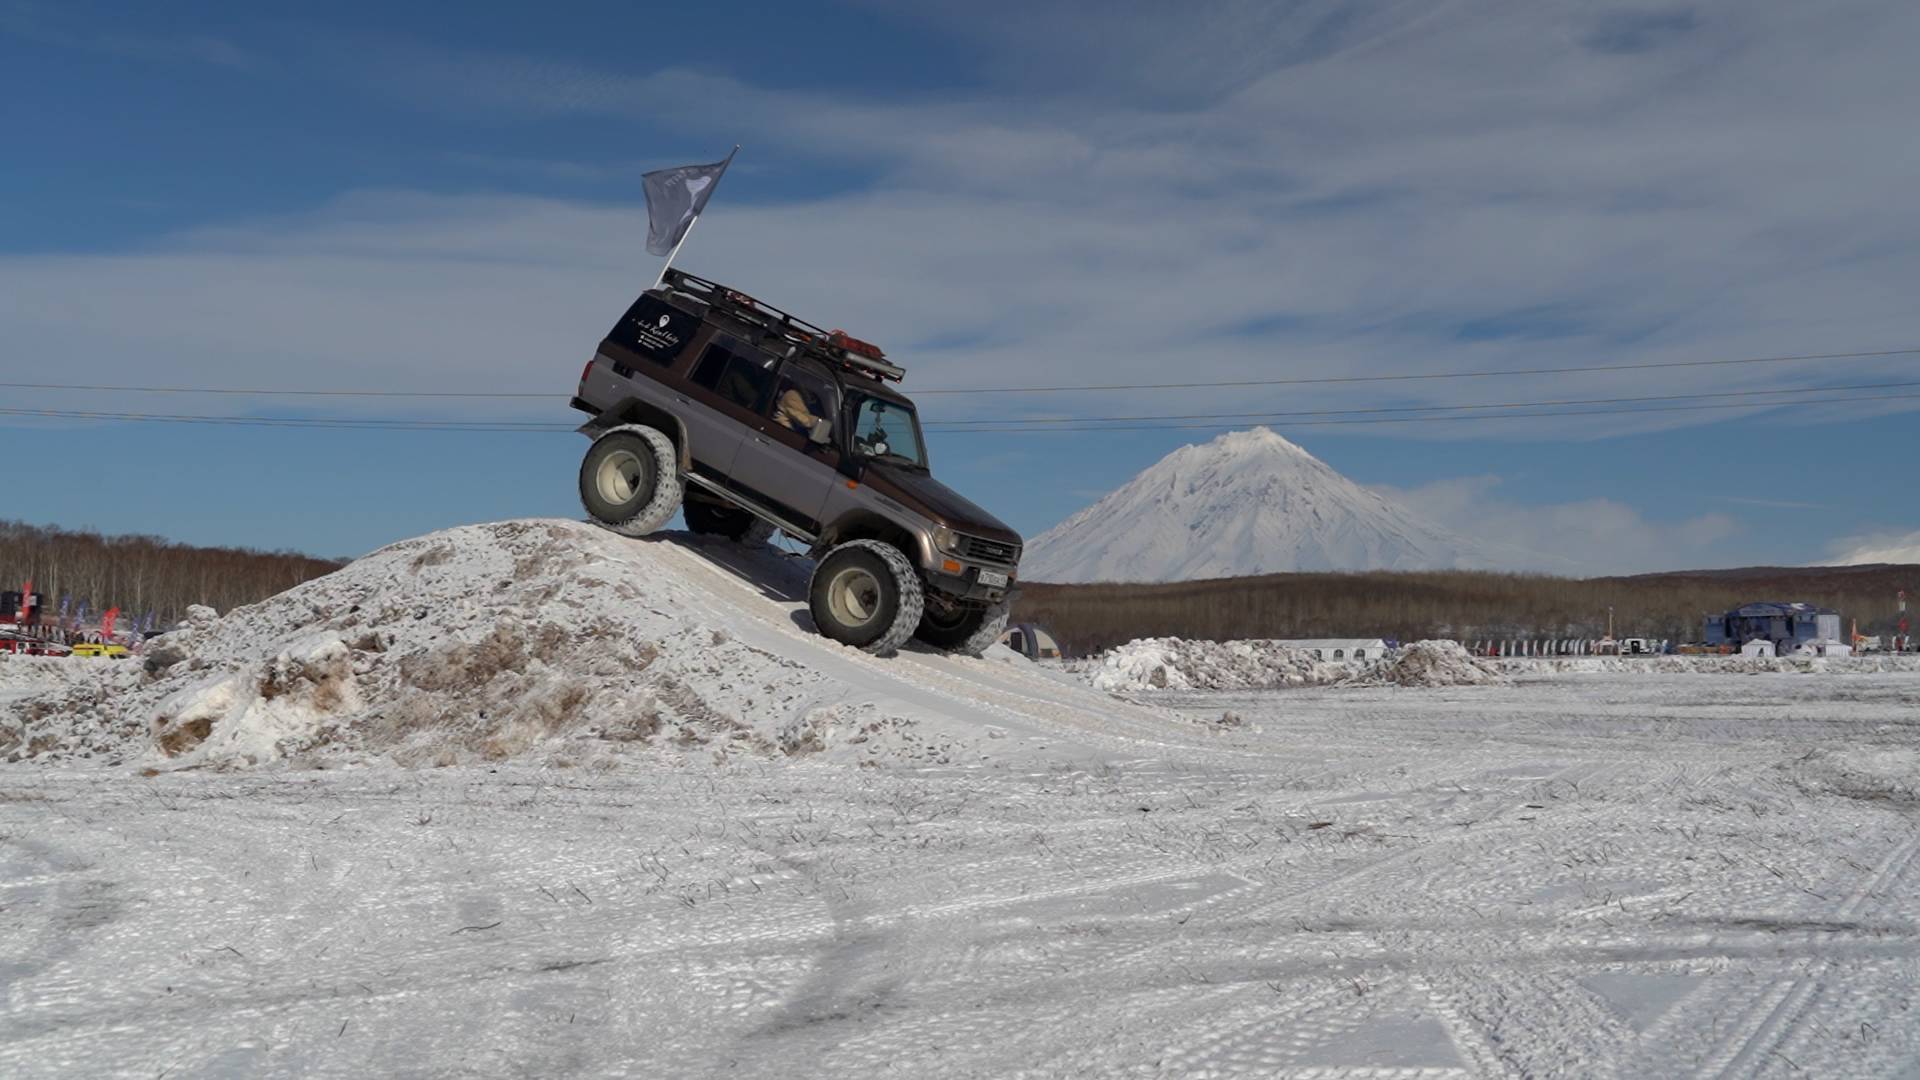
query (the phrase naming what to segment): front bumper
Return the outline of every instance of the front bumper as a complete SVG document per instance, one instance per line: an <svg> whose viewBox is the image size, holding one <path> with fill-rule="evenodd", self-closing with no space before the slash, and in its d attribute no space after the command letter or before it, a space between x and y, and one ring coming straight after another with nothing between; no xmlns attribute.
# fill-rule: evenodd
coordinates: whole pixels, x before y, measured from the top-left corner
<svg viewBox="0 0 1920 1080"><path fill-rule="evenodd" d="M956 574L938 568L928 573L928 582L930 586L952 597L963 600L996 603L1009 598L1017 592L1018 583L1012 571L999 568L963 564L962 570ZM1009 581L1004 585L982 584L977 578L982 570L995 573L1006 573Z"/></svg>

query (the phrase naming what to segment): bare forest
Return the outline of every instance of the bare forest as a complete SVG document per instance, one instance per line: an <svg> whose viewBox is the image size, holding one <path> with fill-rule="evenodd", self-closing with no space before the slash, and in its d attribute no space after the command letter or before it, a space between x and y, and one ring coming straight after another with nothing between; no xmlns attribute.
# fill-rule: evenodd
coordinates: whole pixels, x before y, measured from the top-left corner
<svg viewBox="0 0 1920 1080"><path fill-rule="evenodd" d="M44 616L56 616L62 597L71 597L76 608L83 600L94 614L118 606L131 618L151 610L156 613L156 625L167 626L178 620L190 604L205 604L223 611L262 599L338 568L342 563L291 552L269 552L250 549L197 547L147 535L104 536L96 532L0 520L0 586L17 591L28 579L45 599Z"/></svg>
<svg viewBox="0 0 1920 1080"><path fill-rule="evenodd" d="M1139 637L1168 636L1203 639L1378 637L1402 639L1597 638L1606 631L1609 605L1614 609L1614 634L1691 641L1700 639L1703 615L1759 600L1806 601L1838 610L1847 629L1856 618L1861 633L1887 633L1894 625L1897 589L1920 590L1920 565L1855 567L1757 568L1585 579L1478 572L1402 572L1286 574L1153 585L1023 585L1013 619L1047 626L1070 655L1086 655Z"/></svg>

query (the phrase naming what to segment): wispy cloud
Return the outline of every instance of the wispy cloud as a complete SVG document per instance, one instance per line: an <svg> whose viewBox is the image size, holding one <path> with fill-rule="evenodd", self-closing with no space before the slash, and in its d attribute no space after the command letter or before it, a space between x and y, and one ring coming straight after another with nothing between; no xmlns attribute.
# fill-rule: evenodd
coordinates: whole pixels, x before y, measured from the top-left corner
<svg viewBox="0 0 1920 1080"><path fill-rule="evenodd" d="M1715 501L1733 504L1782 509L1827 509L1826 504L1802 501L1783 500L1779 499L1717 495L1707 495L1706 498Z"/></svg>
<svg viewBox="0 0 1920 1080"><path fill-rule="evenodd" d="M1830 555L1823 565L1913 564L1920 563L1920 530L1904 532L1896 530L1880 530L1841 538L1830 545Z"/></svg>
<svg viewBox="0 0 1920 1080"><path fill-rule="evenodd" d="M1742 548L1738 541L1738 523L1726 514L1703 514L1676 521L1652 520L1635 508L1610 499L1591 499L1532 506L1501 497L1499 476L1456 478L1414 488L1376 487L1382 493L1426 517L1485 544L1540 553L1543 557L1536 565L1512 567L1590 576L1669 569L1680 566L1728 566L1750 561L1756 553Z"/></svg>
<svg viewBox="0 0 1920 1080"><path fill-rule="evenodd" d="M123 28L108 30L85 26L46 6L23 2L0 4L0 33L42 45L154 61L194 63L247 71L258 67L260 58L227 38L217 35L172 32L168 30Z"/></svg>
<svg viewBox="0 0 1920 1080"><path fill-rule="evenodd" d="M999 59L995 83L969 96L938 101L783 90L680 67L649 71L414 44L360 48L330 76L375 84L402 105L490 114L631 117L750 146L745 154L793 171L852 165L871 180L831 195L749 203L723 190L682 261L885 343L967 343L910 357L916 385L1174 381L1554 366L1920 346L1910 292L1920 277L1920 218L1894 213L1920 184L1920 160L1897 138L1920 91L1920 67L1906 62L1920 31L1920 8L1898 3L1706 2L1647 16L1641 7L1352 5L1303 1L1222 4L1187 22L1158 5L1129 2L1094 20L1056 4L1004 6L1005 26L976 31ZM87 358L102 379L169 368L309 384L347 378L426 384L448 377L542 386L651 275L638 206L419 192L360 192L295 218L216 225L137 252L89 258L0 258L0 311L13 341L56 364ZM1168 398L1148 393L998 401L944 398L943 415L1257 411L1727 390L1724 370L1580 378L1234 391ZM1738 415L1731 411L1365 428L1417 437L1603 437ZM1017 77L1041 31L1093 81L1054 87ZM1811 385L1824 373L1787 364L1741 371L1741 390ZM1911 370L1893 359L1847 367L1850 379ZM476 167L575 172L521 158ZM1207 73L1188 93L1167 90L1181 70ZM1870 408L1857 405L1792 413L1807 420Z"/></svg>

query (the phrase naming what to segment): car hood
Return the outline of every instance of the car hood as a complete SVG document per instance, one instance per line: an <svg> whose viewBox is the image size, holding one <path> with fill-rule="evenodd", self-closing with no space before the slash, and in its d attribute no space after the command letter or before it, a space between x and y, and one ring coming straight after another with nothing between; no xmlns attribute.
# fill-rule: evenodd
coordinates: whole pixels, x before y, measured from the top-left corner
<svg viewBox="0 0 1920 1080"><path fill-rule="evenodd" d="M958 531L990 539L1016 544L1022 543L1021 537L1001 520L923 471L878 462L868 463L863 481L927 517Z"/></svg>

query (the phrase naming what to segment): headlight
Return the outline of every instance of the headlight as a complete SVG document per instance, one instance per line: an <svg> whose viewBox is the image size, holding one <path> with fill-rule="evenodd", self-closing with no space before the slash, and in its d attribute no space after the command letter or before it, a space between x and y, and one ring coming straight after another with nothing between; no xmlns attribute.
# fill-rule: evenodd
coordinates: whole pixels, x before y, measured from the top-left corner
<svg viewBox="0 0 1920 1080"><path fill-rule="evenodd" d="M936 526L933 531L933 544L940 550L949 554L959 555L959 535L953 530L944 526Z"/></svg>

